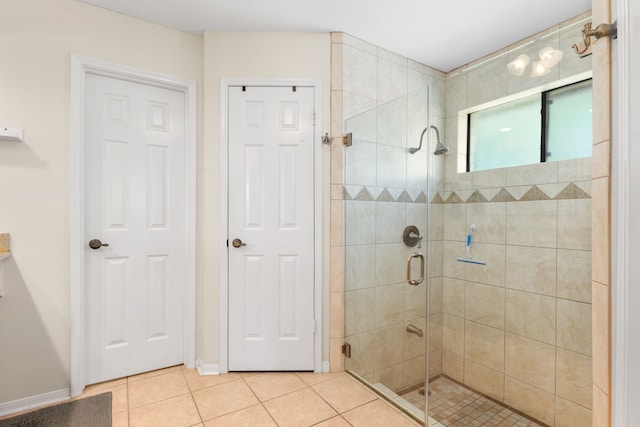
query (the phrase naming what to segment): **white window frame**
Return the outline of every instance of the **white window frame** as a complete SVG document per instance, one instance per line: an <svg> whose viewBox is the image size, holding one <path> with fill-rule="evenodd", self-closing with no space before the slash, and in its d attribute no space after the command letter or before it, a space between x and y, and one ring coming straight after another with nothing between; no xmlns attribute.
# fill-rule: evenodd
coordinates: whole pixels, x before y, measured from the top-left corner
<svg viewBox="0 0 640 427"><path fill-rule="evenodd" d="M467 160L468 152L467 148L468 130L468 115L476 112L538 94L592 78L592 71L587 71L562 79L524 91L461 110L458 112L457 121L458 132L457 133L457 151L458 155L457 162L457 173L467 173ZM473 173L474 171L468 172Z"/></svg>

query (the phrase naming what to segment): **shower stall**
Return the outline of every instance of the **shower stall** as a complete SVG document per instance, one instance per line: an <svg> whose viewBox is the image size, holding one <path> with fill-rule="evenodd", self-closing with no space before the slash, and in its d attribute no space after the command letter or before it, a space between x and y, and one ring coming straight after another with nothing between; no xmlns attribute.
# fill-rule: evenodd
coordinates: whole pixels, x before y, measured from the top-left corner
<svg viewBox="0 0 640 427"><path fill-rule="evenodd" d="M429 225L429 202L432 192L428 184L439 182L433 176L429 180L428 172L443 168L443 157L433 156L435 139L430 137L429 128L443 125L443 120L431 116L429 110L430 87L426 86L346 120L346 131L352 135L352 146L345 151L344 190L345 238L345 338L351 349L351 357L345 359L345 369L409 411L420 412L402 396L415 391L418 400L425 400L419 393L425 386L426 367L429 359L425 343L428 336L439 336L440 332L428 333L427 305L430 280L429 270L432 240L439 235ZM441 346L434 340L434 349Z"/></svg>
<svg viewBox="0 0 640 427"><path fill-rule="evenodd" d="M532 55L547 45L564 50L562 43L577 37L585 16L576 19L462 73L443 74L345 34L333 35L334 73L332 83L332 110L341 112L342 120L334 120L333 132L351 133L351 147L332 147L332 265L340 265L338 277L332 273L332 299L342 303L344 329L332 328L334 348L342 348L345 370L414 418L428 425L468 426L473 425L590 426L591 418L591 157L474 172L458 171L467 154L464 145L458 142L459 111L497 97L494 88L503 79L511 92L523 91L541 82L520 80L508 74L506 62L524 53ZM590 63L569 59L544 79L548 83L590 71Z"/></svg>

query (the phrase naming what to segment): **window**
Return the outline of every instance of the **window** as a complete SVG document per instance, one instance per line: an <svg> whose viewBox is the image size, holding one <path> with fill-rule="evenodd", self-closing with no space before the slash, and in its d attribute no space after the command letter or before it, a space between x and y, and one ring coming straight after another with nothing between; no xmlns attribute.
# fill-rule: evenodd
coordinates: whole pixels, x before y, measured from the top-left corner
<svg viewBox="0 0 640 427"><path fill-rule="evenodd" d="M591 115L592 97L591 80L586 80L581 82L547 91L467 114L467 171L475 171L591 156L592 140L592 119Z"/></svg>
<svg viewBox="0 0 640 427"><path fill-rule="evenodd" d="M590 157L592 153L592 87L591 80L564 87L546 93L546 161L553 161L584 157Z"/></svg>

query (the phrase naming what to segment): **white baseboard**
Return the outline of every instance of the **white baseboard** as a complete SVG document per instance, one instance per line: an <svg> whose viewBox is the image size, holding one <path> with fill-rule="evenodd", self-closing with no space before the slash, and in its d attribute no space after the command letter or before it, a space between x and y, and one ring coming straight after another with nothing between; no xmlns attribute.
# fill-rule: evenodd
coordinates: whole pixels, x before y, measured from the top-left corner
<svg viewBox="0 0 640 427"><path fill-rule="evenodd" d="M202 360L198 359L196 362L196 368L201 376L212 375L220 375L220 369L218 364L205 364Z"/></svg>
<svg viewBox="0 0 640 427"><path fill-rule="evenodd" d="M196 368L201 376L212 375L221 375L219 364L206 364L201 360L199 358L196 362ZM321 367L322 373L326 373L330 372L330 366L329 361L323 361Z"/></svg>
<svg viewBox="0 0 640 427"><path fill-rule="evenodd" d="M0 404L0 416L3 416L25 411L38 407L60 402L69 399L70 395L69 389L61 389L59 390L37 395Z"/></svg>

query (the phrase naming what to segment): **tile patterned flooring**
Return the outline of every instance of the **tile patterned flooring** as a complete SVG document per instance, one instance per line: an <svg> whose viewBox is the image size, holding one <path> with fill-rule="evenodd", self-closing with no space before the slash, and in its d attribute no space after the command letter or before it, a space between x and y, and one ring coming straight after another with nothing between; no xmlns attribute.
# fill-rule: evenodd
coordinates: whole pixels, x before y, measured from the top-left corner
<svg viewBox="0 0 640 427"><path fill-rule="evenodd" d="M161 370L90 386L85 391L82 397L111 391L113 398L113 427L139 427L143 426L166 427L241 427L312 426L323 427L374 426L414 427L419 425L387 403L347 374L342 373L324 374L302 373L233 373L216 376L200 376L196 370L177 366Z"/></svg>
<svg viewBox="0 0 640 427"><path fill-rule="evenodd" d="M429 399L429 414L431 418L444 426L461 427L508 427L538 427L544 425L535 422L505 407L500 404L458 384L446 377L440 377L429 384L431 392ZM425 399L417 390L401 396L418 408L424 410Z"/></svg>
<svg viewBox="0 0 640 427"><path fill-rule="evenodd" d="M112 392L113 427L297 427L315 426L320 427L415 427L422 426L405 415L346 373L321 374L284 372L274 373L233 373L216 376L200 376L196 370L176 366L169 368L89 386L80 398L102 393L108 391ZM536 427L545 426L531 420L444 377L431 382L429 426L474 427ZM401 396L419 409L424 410L425 398L416 390Z"/></svg>

